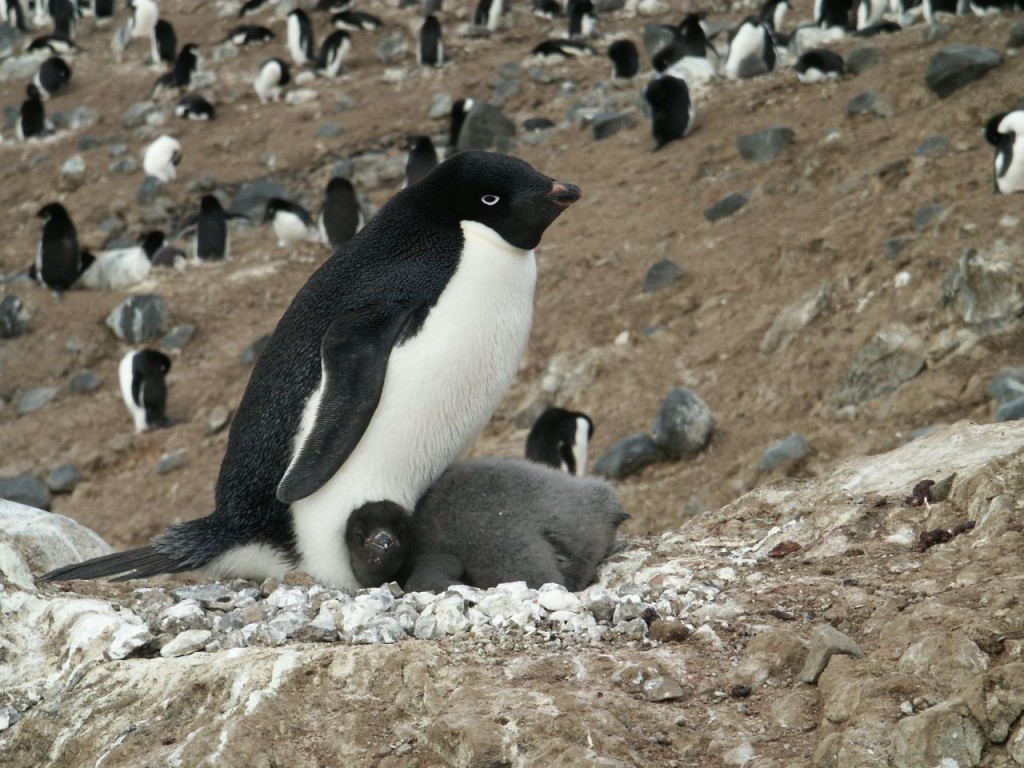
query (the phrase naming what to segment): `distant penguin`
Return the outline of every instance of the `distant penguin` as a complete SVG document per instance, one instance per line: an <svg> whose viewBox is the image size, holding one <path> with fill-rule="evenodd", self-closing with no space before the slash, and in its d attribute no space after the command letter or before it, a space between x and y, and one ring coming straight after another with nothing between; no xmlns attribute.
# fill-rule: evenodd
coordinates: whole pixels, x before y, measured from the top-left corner
<svg viewBox="0 0 1024 768"><path fill-rule="evenodd" d="M193 242L193 256L198 261L207 261L222 260L229 257L230 247L229 220L233 218L248 218L243 215L226 213L216 195L208 194L200 199L200 211L195 219L196 233Z"/></svg>
<svg viewBox="0 0 1024 768"><path fill-rule="evenodd" d="M151 56L154 63L161 63L169 67L174 67L177 55L177 38L175 29L171 23L163 19L158 19L155 24L151 44Z"/></svg>
<svg viewBox="0 0 1024 768"><path fill-rule="evenodd" d="M638 49L635 43L627 39L619 39L609 45L607 53L613 64L613 72L612 77L618 79L631 79L638 74L640 66L640 58Z"/></svg>
<svg viewBox="0 0 1024 768"><path fill-rule="evenodd" d="M850 29L850 18L854 0L814 0L814 19L817 26L823 28L837 28L846 30ZM925 4L930 0L924 0Z"/></svg>
<svg viewBox="0 0 1024 768"><path fill-rule="evenodd" d="M34 264L34 277L42 286L58 291L66 291L75 283L82 271L81 253L77 237L77 230L66 208L61 203L53 202L42 207L36 214L44 222Z"/></svg>
<svg viewBox="0 0 1024 768"><path fill-rule="evenodd" d="M405 185L407 186L415 183L427 175L438 163L438 158L436 150L430 137L425 135L413 135L408 137L408 152L405 167Z"/></svg>
<svg viewBox="0 0 1024 768"><path fill-rule="evenodd" d="M595 50L588 44L578 40L550 39L541 42L532 49L531 54L545 58L555 56L570 58L593 55Z"/></svg>
<svg viewBox="0 0 1024 768"><path fill-rule="evenodd" d="M264 578L301 568L322 584L341 589L358 589L344 537L350 513L370 501L387 498L408 511L485 426L517 373L531 325L536 272L535 249L547 229L581 194L577 187L544 176L520 159L496 153L465 151L440 164L426 179L394 195L347 245L328 259L299 291L257 359L231 425L210 515L173 526L147 546L62 567L43 575L46 580L115 576L124 579L202 568L210 576ZM587 540L587 529L575 533Z"/></svg>
<svg viewBox="0 0 1024 768"><path fill-rule="evenodd" d="M23 33L27 33L32 31L27 22L23 7L20 0L0 0L0 21L5 21L11 26L16 28Z"/></svg>
<svg viewBox="0 0 1024 768"><path fill-rule="evenodd" d="M450 112L449 123L449 136L448 153L450 154L457 151L459 136L466 118L475 103L472 98L462 98L453 102Z"/></svg>
<svg viewBox="0 0 1024 768"><path fill-rule="evenodd" d="M327 184L324 203L318 219L318 227L322 241L335 251L350 240L363 225L363 216L354 187L348 179L341 177L334 177Z"/></svg>
<svg viewBox="0 0 1024 768"><path fill-rule="evenodd" d="M246 0L239 9L238 18L242 18L246 16L254 13L260 9L268 0Z"/></svg>
<svg viewBox="0 0 1024 768"><path fill-rule="evenodd" d="M347 10L351 7L353 0L319 0L314 9L316 11L335 13L343 12Z"/></svg>
<svg viewBox="0 0 1024 768"><path fill-rule="evenodd" d="M709 52L714 50L704 29L700 15L695 13L689 13L676 28L670 28L672 35L671 41L660 49L656 51L652 57L652 66L657 72L664 72L677 62L687 57L707 58Z"/></svg>
<svg viewBox="0 0 1024 768"><path fill-rule="evenodd" d="M175 60L172 70L159 78L154 88L154 92L164 88L176 88L180 90L187 90L192 86L193 80L200 67L201 60L198 46L192 42L182 47Z"/></svg>
<svg viewBox="0 0 1024 768"><path fill-rule="evenodd" d="M131 38L152 40L155 34L155 29L159 16L159 9L155 0L129 0L129 6L132 12L129 28Z"/></svg>
<svg viewBox="0 0 1024 768"><path fill-rule="evenodd" d="M130 350L120 361L118 372L119 384L123 400L133 420L136 432L140 433L168 426L169 422L165 413L167 397L166 376L171 367L171 359L162 353L151 349Z"/></svg>
<svg viewBox="0 0 1024 768"><path fill-rule="evenodd" d="M523 131L529 133L543 131L555 127L556 123L552 120L548 118L539 116L525 119L522 124Z"/></svg>
<svg viewBox="0 0 1024 768"><path fill-rule="evenodd" d="M222 42L230 42L237 46L243 46L255 43L263 43L271 41L275 38L274 32L265 26L255 25L240 25L231 29Z"/></svg>
<svg viewBox="0 0 1024 768"><path fill-rule="evenodd" d="M775 69L777 59L774 41L768 27L753 17L747 17L734 32L731 38L723 72L728 79L744 79L768 73Z"/></svg>
<svg viewBox="0 0 1024 768"><path fill-rule="evenodd" d="M93 14L97 24L106 24L114 17L115 9L115 0L93 0Z"/></svg>
<svg viewBox="0 0 1024 768"><path fill-rule="evenodd" d="M263 61L254 80L254 88L261 103L265 103L269 100L280 101L283 86L288 84L291 80L289 68L286 62L279 58L273 58Z"/></svg>
<svg viewBox="0 0 1024 768"><path fill-rule="evenodd" d="M473 19L473 24L478 27L486 28L489 32L495 32L499 27L504 9L504 0L478 0Z"/></svg>
<svg viewBox="0 0 1024 768"><path fill-rule="evenodd" d="M547 465L576 476L584 476L586 468L588 446L593 434L593 422L586 414L553 407L544 411L535 422L526 438L525 455L528 460Z"/></svg>
<svg viewBox="0 0 1024 768"><path fill-rule="evenodd" d="M70 0L47 0L48 12L54 24L54 33L73 40L76 34L77 27L78 11L77 5Z"/></svg>
<svg viewBox="0 0 1024 768"><path fill-rule="evenodd" d="M826 49L817 48L806 52L800 56L795 64L795 68L799 82L806 84L820 82L827 79L835 79L843 76L845 69L843 59L837 54Z"/></svg>
<svg viewBox="0 0 1024 768"><path fill-rule="evenodd" d="M338 29L342 29L348 31L369 31L378 29L383 26L382 20L378 17L372 14L366 12L354 10L345 10L334 14L331 19L332 26Z"/></svg>
<svg viewBox="0 0 1024 768"><path fill-rule="evenodd" d="M83 262L83 270L77 284L83 288L98 290L125 290L145 280L151 270L153 257L165 241L161 232L150 232L140 238L139 245L103 251L94 257L92 263L87 265Z"/></svg>
<svg viewBox="0 0 1024 768"><path fill-rule="evenodd" d="M180 142L167 134L163 134L148 145L143 154L143 168L147 176L152 176L164 183L168 183L176 178L176 170L183 157Z"/></svg>
<svg viewBox="0 0 1024 768"><path fill-rule="evenodd" d="M564 14L563 6L556 0L533 0L531 10L533 15L540 18L553 19L561 18Z"/></svg>
<svg viewBox="0 0 1024 768"><path fill-rule="evenodd" d="M66 90L69 86L72 76L72 72L68 64L61 57L53 56L44 61L32 80L40 94L40 98L45 100Z"/></svg>
<svg viewBox="0 0 1024 768"><path fill-rule="evenodd" d="M80 52L83 50L76 44L65 36L52 34L34 38L26 49L27 53L46 52L57 55L69 55Z"/></svg>
<svg viewBox="0 0 1024 768"><path fill-rule="evenodd" d="M1017 110L1006 113L1001 113L994 116L987 121L985 132L985 139L996 148L994 167L995 188L1002 194L1009 194L1024 191L1024 110Z"/></svg>
<svg viewBox="0 0 1024 768"><path fill-rule="evenodd" d="M353 511L346 524L345 541L355 579L362 587L376 587L400 577L401 571L411 553L412 540L409 532L410 516L402 507L390 502L375 502L366 504Z"/></svg>
<svg viewBox="0 0 1024 768"><path fill-rule="evenodd" d="M612 485L596 478L581 478L527 461L512 459L484 459L454 463L417 503L408 531L404 566L399 579L406 591L443 591L456 582L483 589L514 581L524 581L532 589L547 583L559 583L571 591L583 590L594 580L599 564L613 551L618 527L629 517L618 502ZM370 519L380 524L383 511L371 510Z"/></svg>
<svg viewBox="0 0 1024 768"><path fill-rule="evenodd" d="M277 239L279 247L287 247L304 240L318 240L318 235L310 214L304 207L296 203L280 198L272 198L267 202L264 217L264 223L270 222Z"/></svg>
<svg viewBox="0 0 1024 768"><path fill-rule="evenodd" d="M343 62L351 48L351 39L349 33L343 30L335 30L324 39L316 63L316 70L327 77L335 77L341 72Z"/></svg>
<svg viewBox="0 0 1024 768"><path fill-rule="evenodd" d="M855 29L859 31L867 29L882 21L883 15L889 7L889 0L856 0L856 8Z"/></svg>
<svg viewBox="0 0 1024 768"><path fill-rule="evenodd" d="M445 62L445 58L442 28L437 16L429 15L425 19L420 29L417 47L417 62L422 66L441 67Z"/></svg>
<svg viewBox="0 0 1024 768"><path fill-rule="evenodd" d="M25 140L41 136L49 131L39 88L34 84L29 84L26 88L26 98L21 106L15 128L15 132L18 139Z"/></svg>
<svg viewBox="0 0 1024 768"><path fill-rule="evenodd" d="M567 6L568 26L568 35L569 39L588 38L596 36L597 28L597 14L592 0L568 0Z"/></svg>
<svg viewBox="0 0 1024 768"><path fill-rule="evenodd" d="M662 75L651 81L644 89L643 97L650 107L652 115L652 134L655 141L655 152L670 142L685 137L692 131L695 120L695 109L685 80L669 75Z"/></svg>
<svg viewBox="0 0 1024 768"><path fill-rule="evenodd" d="M301 67L315 62L313 28L309 17L302 9L295 9L287 15L287 38L288 50L295 65Z"/></svg>
<svg viewBox="0 0 1024 768"><path fill-rule="evenodd" d="M760 11L759 18L760 21L769 25L772 30L777 33L781 33L783 29L784 20L787 13L791 7L789 0L767 0L762 6Z"/></svg>
<svg viewBox="0 0 1024 768"><path fill-rule="evenodd" d="M174 109L174 113L177 117L185 119L202 121L215 119L215 108L207 99L196 93L187 93L180 98L176 104Z"/></svg>

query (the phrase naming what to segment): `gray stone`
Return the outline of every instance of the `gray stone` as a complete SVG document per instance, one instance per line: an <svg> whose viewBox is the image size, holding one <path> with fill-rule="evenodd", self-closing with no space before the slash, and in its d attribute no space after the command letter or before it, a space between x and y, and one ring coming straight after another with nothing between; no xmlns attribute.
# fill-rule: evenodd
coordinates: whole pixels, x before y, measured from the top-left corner
<svg viewBox="0 0 1024 768"><path fill-rule="evenodd" d="M810 449L806 440L802 435L794 434L771 445L763 452L760 464L760 472L770 472L784 465L798 462L806 457L809 453Z"/></svg>
<svg viewBox="0 0 1024 768"><path fill-rule="evenodd" d="M224 429L230 418L230 412L225 406L216 406L211 412L204 429L204 436L210 436L219 432Z"/></svg>
<svg viewBox="0 0 1024 768"><path fill-rule="evenodd" d="M165 184L155 177L151 176L146 176L140 185L136 195L136 202L140 205L146 205L155 201L164 189Z"/></svg>
<svg viewBox="0 0 1024 768"><path fill-rule="evenodd" d="M685 388L674 388L669 392L658 411L654 421L651 434L653 441L669 458L678 459L686 454L699 452L708 442L714 429L715 420L707 404L692 390Z"/></svg>
<svg viewBox="0 0 1024 768"><path fill-rule="evenodd" d="M182 601L187 600L193 600L197 602L204 608L217 607L221 609L227 601L235 602L237 596L235 592L222 584L218 583L191 585L174 589L172 593L175 598Z"/></svg>
<svg viewBox="0 0 1024 768"><path fill-rule="evenodd" d="M624 129L632 128L636 125L636 121L630 113L603 112L596 115L593 119L591 126L591 135L594 140L601 140L609 137Z"/></svg>
<svg viewBox="0 0 1024 768"><path fill-rule="evenodd" d="M848 636L828 624L819 628L815 637L812 641L800 677L801 681L810 684L816 683L820 675L824 670L832 656L836 654L848 655L857 658L863 658L863 652L857 644Z"/></svg>
<svg viewBox="0 0 1024 768"><path fill-rule="evenodd" d="M158 475L164 475L183 468L186 464L183 452L179 452L168 453L161 456L156 466L156 471Z"/></svg>
<svg viewBox="0 0 1024 768"><path fill-rule="evenodd" d="M431 96L431 103L428 112L429 118L435 120L447 118L450 114L453 103L452 95L446 93L436 93Z"/></svg>
<svg viewBox="0 0 1024 768"><path fill-rule="evenodd" d="M857 75L881 63L884 59L882 52L879 48L869 45L862 45L855 48L846 56L845 63L846 70L852 74Z"/></svg>
<svg viewBox="0 0 1024 768"><path fill-rule="evenodd" d="M86 136L80 136L76 141L76 149L80 151L88 151L103 145L102 140L92 136L84 135Z"/></svg>
<svg viewBox="0 0 1024 768"><path fill-rule="evenodd" d="M465 119L457 141L457 147L460 151L473 150L494 150L506 153L512 146L515 133L515 123L499 108L481 101L476 101Z"/></svg>
<svg viewBox="0 0 1024 768"><path fill-rule="evenodd" d="M831 304L832 290L832 282L825 281L804 295L800 299L777 314L761 342L760 351L764 354L769 354L781 349L786 349L804 329L826 312Z"/></svg>
<svg viewBox="0 0 1024 768"><path fill-rule="evenodd" d="M3 128L5 132L14 130L21 111L16 107L8 105L3 108L3 115L4 119Z"/></svg>
<svg viewBox="0 0 1024 768"><path fill-rule="evenodd" d="M214 62L221 62L230 60L239 56L239 48L229 41L217 46L213 49L212 58Z"/></svg>
<svg viewBox="0 0 1024 768"><path fill-rule="evenodd" d="M960 694L985 737L993 743L1001 743L1005 742L1014 723L1018 721L1024 710L1024 662L1014 661L980 674L963 689Z"/></svg>
<svg viewBox="0 0 1024 768"><path fill-rule="evenodd" d="M1019 366L1001 369L986 387L986 394L1002 403L1024 397L1024 367Z"/></svg>
<svg viewBox="0 0 1024 768"><path fill-rule="evenodd" d="M683 269L674 262L668 259L662 259L651 266L645 276L643 288L644 293L651 293L667 287L676 282L683 274Z"/></svg>
<svg viewBox="0 0 1024 768"><path fill-rule="evenodd" d="M56 387L37 387L26 390L22 395L17 410L17 415L26 415L40 410L53 401L57 396L59 389Z"/></svg>
<svg viewBox="0 0 1024 768"><path fill-rule="evenodd" d="M170 319L170 314L162 298L155 294L140 294L124 300L107 316L106 323L118 338L132 344L147 342L162 333Z"/></svg>
<svg viewBox="0 0 1024 768"><path fill-rule="evenodd" d="M338 136L344 131L340 124L331 122L327 122L318 127L315 133L315 138L334 138Z"/></svg>
<svg viewBox="0 0 1024 768"><path fill-rule="evenodd" d="M184 348L191 340L195 333L195 326L191 324L186 323L172 327L165 335L161 341L162 346L166 348L179 350Z"/></svg>
<svg viewBox="0 0 1024 768"><path fill-rule="evenodd" d="M728 217L740 210L749 200L748 194L744 193L732 193L706 209L704 212L704 216L707 221L713 223Z"/></svg>
<svg viewBox="0 0 1024 768"><path fill-rule="evenodd" d="M379 60L385 64L392 64L406 57L409 52L409 45L404 36L400 33L396 33L381 41L376 47L376 54Z"/></svg>
<svg viewBox="0 0 1024 768"><path fill-rule="evenodd" d="M22 38L21 32L14 26L5 20L0 22L0 59L6 58L21 50Z"/></svg>
<svg viewBox="0 0 1024 768"><path fill-rule="evenodd" d="M99 375L90 370L84 370L74 375L69 382L69 389L70 393L75 395L92 393L99 388L101 381Z"/></svg>
<svg viewBox="0 0 1024 768"><path fill-rule="evenodd" d="M943 220L948 209L944 206L937 204L927 204L917 209L912 216L911 225L911 229L915 232L921 232L939 223Z"/></svg>
<svg viewBox="0 0 1024 768"><path fill-rule="evenodd" d="M837 395L840 404L859 404L897 389L900 385L918 375L925 366L923 338L903 324L893 323L881 329L856 355Z"/></svg>
<svg viewBox="0 0 1024 768"><path fill-rule="evenodd" d="M942 285L942 303L977 332L990 333L1017 322L1024 311L1024 242L999 240L990 247L981 251L966 249L957 263L944 277Z"/></svg>
<svg viewBox="0 0 1024 768"><path fill-rule="evenodd" d="M619 440L601 456L593 466L592 474L612 479L621 479L634 474L650 464L666 460L665 454L654 442L648 434L635 434Z"/></svg>
<svg viewBox="0 0 1024 768"><path fill-rule="evenodd" d="M269 199L276 197L294 201L294 196L280 183L267 179L262 179L242 184L229 203L228 210L233 213L242 214L255 221L260 220L265 212L266 204Z"/></svg>
<svg viewBox="0 0 1024 768"><path fill-rule="evenodd" d="M8 705L0 708L0 733L6 730L21 720L21 715L14 706Z"/></svg>
<svg viewBox="0 0 1024 768"><path fill-rule="evenodd" d="M674 30L670 27L664 24L654 23L649 23L644 26L643 35L643 45L649 58L651 58L663 48L670 44L674 38Z"/></svg>
<svg viewBox="0 0 1024 768"><path fill-rule="evenodd" d="M947 136L939 134L930 137L926 139L919 145L915 151L915 156L924 157L941 153L947 151L950 146L950 141Z"/></svg>
<svg viewBox="0 0 1024 768"><path fill-rule="evenodd" d="M9 339L23 335L26 330L27 313L23 312L21 300L15 294L7 294L0 301L0 339Z"/></svg>
<svg viewBox="0 0 1024 768"><path fill-rule="evenodd" d="M643 694L648 701L656 702L671 701L681 699L686 695L684 690L678 682L672 679L661 676L646 679L643 684Z"/></svg>
<svg viewBox="0 0 1024 768"><path fill-rule="evenodd" d="M99 113L94 109L83 105L79 105L71 109L67 117L67 126L73 130L80 130L87 129L95 125L99 122Z"/></svg>
<svg viewBox="0 0 1024 768"><path fill-rule="evenodd" d="M494 93L491 101L496 106L504 104L509 98L518 95L522 89L521 81L518 78L514 79L504 79L500 80L496 83Z"/></svg>
<svg viewBox="0 0 1024 768"><path fill-rule="evenodd" d="M133 157L127 156L120 158L109 164L108 171L112 174L127 174L134 173L139 170L139 164Z"/></svg>
<svg viewBox="0 0 1024 768"><path fill-rule="evenodd" d="M981 78L990 70L1002 64L1002 54L994 48L957 44L953 44L942 49L930 61L925 74L925 85L940 98L946 98L959 89Z"/></svg>
<svg viewBox="0 0 1024 768"><path fill-rule="evenodd" d="M736 142L737 149L743 158L758 163L767 163L774 159L788 146L794 142L795 134L789 127L775 126L763 130L737 137Z"/></svg>
<svg viewBox="0 0 1024 768"><path fill-rule="evenodd" d="M949 36L953 29L951 25L939 22L935 22L925 27L922 34L923 39L928 43L932 43L943 39Z"/></svg>
<svg viewBox="0 0 1024 768"><path fill-rule="evenodd" d="M84 180L86 171L86 166L84 158L80 155L76 154L71 157L62 164L59 170L60 180L60 184L63 189L72 190L76 189L81 185Z"/></svg>
<svg viewBox="0 0 1024 768"><path fill-rule="evenodd" d="M930 766L975 766L979 764L985 740L980 728L964 709L963 703L952 700L943 702L921 713L903 719L896 723L892 739L895 753L893 765L911 768Z"/></svg>
<svg viewBox="0 0 1024 768"><path fill-rule="evenodd" d="M193 629L182 632L161 648L160 655L165 658L173 658L188 655L203 650L213 637L212 631L204 629Z"/></svg>
<svg viewBox="0 0 1024 768"><path fill-rule="evenodd" d="M895 259L911 241L905 238L890 238L885 241L883 248L883 252L886 259L891 260Z"/></svg>
<svg viewBox="0 0 1024 768"><path fill-rule="evenodd" d="M262 352L271 338L271 334L266 334L253 342L243 349L239 356L239 363L242 365L249 365L253 364Z"/></svg>
<svg viewBox="0 0 1024 768"><path fill-rule="evenodd" d="M29 54L18 56L12 56L3 61L0 65L0 82L17 81L28 81L33 77L40 63L40 59L36 56Z"/></svg>
<svg viewBox="0 0 1024 768"><path fill-rule="evenodd" d="M527 77L533 82L540 84L549 84L555 82L556 78L554 74L544 67L533 65L528 68L527 73Z"/></svg>
<svg viewBox="0 0 1024 768"><path fill-rule="evenodd" d="M47 477L46 484L52 493L69 493L74 490L83 478L79 470L73 464L65 463L51 470Z"/></svg>
<svg viewBox="0 0 1024 768"><path fill-rule="evenodd" d="M882 95L874 91L866 91L854 97L847 105L847 117L854 117L865 114L883 118L887 118L893 115L893 108L890 102Z"/></svg>
<svg viewBox="0 0 1024 768"><path fill-rule="evenodd" d="M1011 29L1006 45L1007 50L1017 50L1024 46L1024 21L1017 21Z"/></svg>
<svg viewBox="0 0 1024 768"><path fill-rule="evenodd" d="M126 109L122 114L122 122L125 128L135 128L144 125L150 113L159 108L155 102L147 100L145 101L137 102Z"/></svg>
<svg viewBox="0 0 1024 768"><path fill-rule="evenodd" d="M994 418L995 422L1015 421L1024 418L1024 395L1002 403L996 411Z"/></svg>
<svg viewBox="0 0 1024 768"><path fill-rule="evenodd" d="M44 483L31 475L23 474L7 478L0 478L0 499L35 508L41 510L49 510L52 499L51 493Z"/></svg>

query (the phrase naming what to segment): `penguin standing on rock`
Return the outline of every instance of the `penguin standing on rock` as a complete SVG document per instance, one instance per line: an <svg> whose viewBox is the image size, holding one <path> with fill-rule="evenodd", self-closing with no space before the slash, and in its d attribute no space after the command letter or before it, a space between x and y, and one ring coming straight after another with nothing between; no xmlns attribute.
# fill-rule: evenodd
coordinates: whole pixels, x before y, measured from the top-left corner
<svg viewBox="0 0 1024 768"><path fill-rule="evenodd" d="M326 189L325 198L318 222L318 227L322 241L329 245L333 252L349 241L363 225L363 214L354 187L348 179L341 177L334 177L329 182Z"/></svg>
<svg viewBox="0 0 1024 768"><path fill-rule="evenodd" d="M593 421L586 414L553 407L546 410L536 420L527 437L525 451L528 460L554 467L575 476L584 476L586 468L588 446L593 434Z"/></svg>
<svg viewBox="0 0 1024 768"><path fill-rule="evenodd" d="M301 67L315 62L314 49L313 27L308 15L300 9L295 9L288 14L287 21L287 40L289 52L295 65Z"/></svg>
<svg viewBox="0 0 1024 768"><path fill-rule="evenodd" d="M287 63L279 58L271 58L261 64L253 83L256 92L261 104L265 104L269 100L280 101L283 86L291 82L290 70Z"/></svg>
<svg viewBox="0 0 1024 768"><path fill-rule="evenodd" d="M119 384L123 399L135 425L136 432L140 434L151 430L166 427L170 424L165 414L167 395L167 391L165 378L171 367L171 360L164 354L151 349L142 349L129 351L121 360L118 371Z"/></svg>
<svg viewBox="0 0 1024 768"><path fill-rule="evenodd" d="M300 567L323 584L354 591L358 586L344 539L350 513L370 501L387 500L409 510L487 423L514 378L529 336L536 276L535 248L548 228L581 194L577 187L544 176L522 160L502 154L466 150L441 164L424 180L395 194L345 247L330 257L300 290L258 358L231 425L211 515L173 526L147 546L56 569L45 575L46 580L108 576L135 578L204 567L209 575L266 578Z"/></svg>
<svg viewBox="0 0 1024 768"><path fill-rule="evenodd" d="M82 271L82 258L77 236L77 230L66 208L61 203L53 202L42 207L36 215L44 221L35 261L30 271L30 275L43 286L56 291L66 291L75 283Z"/></svg>

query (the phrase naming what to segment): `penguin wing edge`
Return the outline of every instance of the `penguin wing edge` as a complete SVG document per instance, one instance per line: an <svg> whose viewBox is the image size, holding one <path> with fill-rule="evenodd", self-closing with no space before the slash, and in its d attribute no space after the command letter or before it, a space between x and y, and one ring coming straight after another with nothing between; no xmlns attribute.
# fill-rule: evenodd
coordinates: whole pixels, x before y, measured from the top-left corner
<svg viewBox="0 0 1024 768"><path fill-rule="evenodd" d="M406 305L396 312L382 311L380 307L363 308L343 313L331 323L321 343L322 380L320 397L312 428L299 446L277 489L277 499L288 505L314 493L333 477L359 443L372 418L381 397L390 352L418 306Z"/></svg>
<svg viewBox="0 0 1024 768"><path fill-rule="evenodd" d="M193 566L181 559L160 552L150 546L102 556L78 563L70 564L50 571L38 577L44 581L87 580L114 575L114 581L124 581L136 578L144 578L165 573L173 573L191 569Z"/></svg>

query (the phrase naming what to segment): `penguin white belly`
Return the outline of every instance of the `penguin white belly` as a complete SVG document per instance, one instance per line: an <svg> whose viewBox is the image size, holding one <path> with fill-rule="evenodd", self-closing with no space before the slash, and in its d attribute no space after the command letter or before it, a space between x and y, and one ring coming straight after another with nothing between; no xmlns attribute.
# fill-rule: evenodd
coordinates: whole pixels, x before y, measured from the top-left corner
<svg viewBox="0 0 1024 768"><path fill-rule="evenodd" d="M275 213L272 224L273 229L278 239L278 247L285 247L300 241L311 239L309 229L301 218L294 213L279 210Z"/></svg>
<svg viewBox="0 0 1024 768"><path fill-rule="evenodd" d="M132 418L137 433L144 433L147 428L145 410L133 401L132 397L133 359L136 349L125 355L120 362L118 372L119 384L123 400Z"/></svg>
<svg viewBox="0 0 1024 768"><path fill-rule="evenodd" d="M344 542L345 525L352 510L369 501L390 500L409 510L455 458L475 440L512 382L528 340L532 319L536 266L534 252L512 247L489 228L476 222L462 222L465 243L460 264L416 335L392 351L380 402L359 444L333 478L315 493L291 505L301 566L317 579L339 588L358 589ZM300 446L310 428L320 390L311 397L296 444Z"/></svg>

